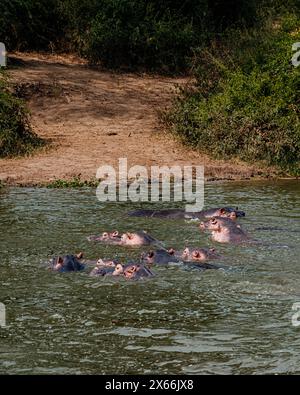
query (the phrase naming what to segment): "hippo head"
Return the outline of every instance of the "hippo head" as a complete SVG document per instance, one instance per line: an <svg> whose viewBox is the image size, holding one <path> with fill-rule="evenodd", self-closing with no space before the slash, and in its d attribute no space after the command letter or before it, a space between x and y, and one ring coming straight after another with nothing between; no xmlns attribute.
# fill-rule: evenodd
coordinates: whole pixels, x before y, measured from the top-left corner
<svg viewBox="0 0 300 395"><path fill-rule="evenodd" d="M204 249L191 249L187 247L188 248L185 248L182 254L182 259L184 260L203 261L207 259L208 259L208 250Z"/></svg>
<svg viewBox="0 0 300 395"><path fill-rule="evenodd" d="M121 239L122 244L127 245L136 245L136 246L145 244L145 238L143 234L126 232L128 233L126 233L122 234Z"/></svg>
<svg viewBox="0 0 300 395"><path fill-rule="evenodd" d="M127 278L133 278L139 270L140 266L139 264L132 264L125 266L121 264L117 264L113 273L111 273L115 276L117 276L122 275Z"/></svg>
<svg viewBox="0 0 300 395"><path fill-rule="evenodd" d="M228 207L224 207L220 209L219 208L219 213L215 216L226 217L234 220L238 217L245 217L245 212L238 209L238 207L234 208Z"/></svg>
<svg viewBox="0 0 300 395"><path fill-rule="evenodd" d="M98 260L96 264L97 267L116 267L117 263L116 261L112 260L102 260L101 258L99 259Z"/></svg>
<svg viewBox="0 0 300 395"><path fill-rule="evenodd" d="M120 236L118 231L113 231L115 232L103 232L101 236L98 238L102 241L117 241L121 239L121 236Z"/></svg>
<svg viewBox="0 0 300 395"><path fill-rule="evenodd" d="M234 208L236 209L229 207L223 207L222 209L221 207L215 215L216 216L227 218L229 218L233 220L235 220L239 217L244 217L246 213L238 209L238 207Z"/></svg>
<svg viewBox="0 0 300 395"><path fill-rule="evenodd" d="M137 264L131 264L125 268L123 273L125 277L129 279L132 278L136 277L139 271L140 271L141 265Z"/></svg>
<svg viewBox="0 0 300 395"><path fill-rule="evenodd" d="M112 274L112 275L116 276L121 275L124 273L124 269L123 265L119 263L119 264L116 265L114 270Z"/></svg>
<svg viewBox="0 0 300 395"><path fill-rule="evenodd" d="M141 259L144 263L149 264L154 264L155 262L155 252L152 250L150 250L150 251L146 253L142 253L141 255Z"/></svg>
<svg viewBox="0 0 300 395"><path fill-rule="evenodd" d="M188 247L183 250L182 257L183 260L200 261L205 261L215 255L215 249L213 248L206 249L204 248L196 248L193 250L192 250Z"/></svg>
<svg viewBox="0 0 300 395"><path fill-rule="evenodd" d="M75 256L73 255L67 255L62 257L60 256L53 258L51 266L52 270L62 272L78 271L83 270L85 266L79 261L83 258L83 253L81 252Z"/></svg>

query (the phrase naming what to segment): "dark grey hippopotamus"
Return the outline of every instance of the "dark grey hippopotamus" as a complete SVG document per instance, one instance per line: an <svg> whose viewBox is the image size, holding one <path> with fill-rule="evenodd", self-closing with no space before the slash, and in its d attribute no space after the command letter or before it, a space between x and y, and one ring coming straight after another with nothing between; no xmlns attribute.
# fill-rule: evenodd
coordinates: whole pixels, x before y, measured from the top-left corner
<svg viewBox="0 0 300 395"><path fill-rule="evenodd" d="M66 272L81 271L85 269L85 265L80 261L83 257L83 253L81 253L77 255L70 255L54 257L51 261L50 265L50 269L60 272Z"/></svg>
<svg viewBox="0 0 300 395"><path fill-rule="evenodd" d="M177 253L172 249L169 250L159 249L160 250L150 251L141 255L141 261L146 265L169 265L167 264L177 263L181 265L186 268L192 268L201 270L212 269L219 269L224 267L221 266L204 262L205 259L197 256L195 259L192 259L192 256L183 256L183 254ZM206 251L209 251L209 249L202 249ZM210 259L207 256L206 259ZM188 258L187 260L184 258Z"/></svg>
<svg viewBox="0 0 300 395"><path fill-rule="evenodd" d="M187 212L183 209L175 209L155 210L145 209L135 210L128 213L129 216L140 217L162 218L175 219L199 219L210 218L215 216L224 217L228 217L232 219L245 216L245 212L238 209L239 208L225 207L220 208L214 208L197 212Z"/></svg>
<svg viewBox="0 0 300 395"><path fill-rule="evenodd" d="M118 231L110 232L105 232L99 236L95 236L93 235L88 237L88 241L97 241L109 244L127 246L137 246L148 245L152 244L161 245L161 242L160 242L145 231L135 232L129 232L121 234L120 235Z"/></svg>
<svg viewBox="0 0 300 395"><path fill-rule="evenodd" d="M152 250L145 253L145 252L141 254L141 262L142 262L147 265L151 265L155 264L160 265L166 265L170 263L177 263L181 261L173 254L173 250L167 251L169 250L162 249L158 249L156 250Z"/></svg>

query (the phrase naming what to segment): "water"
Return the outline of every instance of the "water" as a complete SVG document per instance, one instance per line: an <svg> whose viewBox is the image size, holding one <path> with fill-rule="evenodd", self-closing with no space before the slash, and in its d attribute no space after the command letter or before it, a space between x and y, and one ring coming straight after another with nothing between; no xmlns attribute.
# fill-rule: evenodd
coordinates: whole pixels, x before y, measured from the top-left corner
<svg viewBox="0 0 300 395"><path fill-rule="evenodd" d="M7 189L0 192L1 255L0 266L0 300L6 307L6 328L0 328L0 373L29 374L141 374L145 373L188 374L228 373L263 374L300 373L300 328L292 325L292 304L300 301L300 246L300 183L296 181L212 184L206 186L206 207L237 204L247 212L247 218L239 220L243 227L263 244L243 246L218 245L211 242L208 235L199 232L195 223L191 222L126 217L125 213L130 209L139 208L140 204L100 204L96 199L94 190ZM122 231L145 229L169 246L182 249L185 245L204 247L215 245L225 258L219 262L229 267L226 271L189 271L177 266L155 268L156 277L145 281L130 282L88 277L86 273L59 274L47 271L46 263L52 254L74 253L84 250L87 258L107 257L134 258L140 256L141 250L91 244L86 239L87 235L115 229ZM149 204L143 207L160 207Z"/></svg>

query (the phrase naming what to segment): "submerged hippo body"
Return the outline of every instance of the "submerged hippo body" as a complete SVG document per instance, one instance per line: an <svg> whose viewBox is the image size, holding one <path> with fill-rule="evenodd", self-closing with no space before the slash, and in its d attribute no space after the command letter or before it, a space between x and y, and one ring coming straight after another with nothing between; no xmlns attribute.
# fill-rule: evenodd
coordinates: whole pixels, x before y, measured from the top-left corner
<svg viewBox="0 0 300 395"><path fill-rule="evenodd" d="M194 262L184 262L184 268L189 269L194 269L202 271L207 270L214 270L225 269L225 267L220 265L212 264L204 262L198 262L192 261Z"/></svg>
<svg viewBox="0 0 300 395"><path fill-rule="evenodd" d="M67 255L62 257L60 256L56 257L52 259L50 268L55 271L62 272L64 272L81 271L85 269L85 265L79 261L83 258L82 254L77 254L79 255Z"/></svg>
<svg viewBox="0 0 300 395"><path fill-rule="evenodd" d="M135 210L128 213L129 216L142 217L160 218L179 219L197 219L210 218L216 216L225 217L229 217L233 219L237 217L244 217L245 213L237 208L227 207L220 208L214 208L197 212L187 212L183 209L176 209L154 210Z"/></svg>
<svg viewBox="0 0 300 395"><path fill-rule="evenodd" d="M214 217L209 220L205 222L201 222L200 227L201 230L208 230L212 232L212 240L222 243L240 243L250 240L246 233L242 230L240 226L230 219L228 218Z"/></svg>
<svg viewBox="0 0 300 395"><path fill-rule="evenodd" d="M88 241L96 241L114 245L131 246L138 246L156 244L162 244L158 240L154 238L145 231L137 232L128 232L120 235L118 231L110 233L106 232L99 236L95 236L93 235L88 237Z"/></svg>

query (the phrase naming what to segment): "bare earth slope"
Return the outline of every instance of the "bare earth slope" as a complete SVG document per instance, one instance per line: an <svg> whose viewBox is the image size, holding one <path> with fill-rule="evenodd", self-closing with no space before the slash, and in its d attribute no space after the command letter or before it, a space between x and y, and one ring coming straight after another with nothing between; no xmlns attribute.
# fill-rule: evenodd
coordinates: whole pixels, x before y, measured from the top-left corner
<svg viewBox="0 0 300 395"><path fill-rule="evenodd" d="M55 179L70 179L81 173L82 180L95 177L97 168L106 163L117 167L118 158L127 157L129 166L137 164L149 166L154 165L205 165L206 177L229 178L240 179L255 175L259 169L245 164L212 160L207 156L183 146L163 131L163 127L160 123L157 111L169 105L174 94L176 85L188 83L188 78L171 78L158 76L110 73L89 68L83 62L69 57L45 56L34 54L13 54L12 59L19 62L20 66L12 69L10 74L14 83L19 84L20 91L28 101L33 129L41 136L51 142L50 147L36 152L33 156L14 159L0 159L0 179L10 184L32 184L49 182Z"/></svg>

